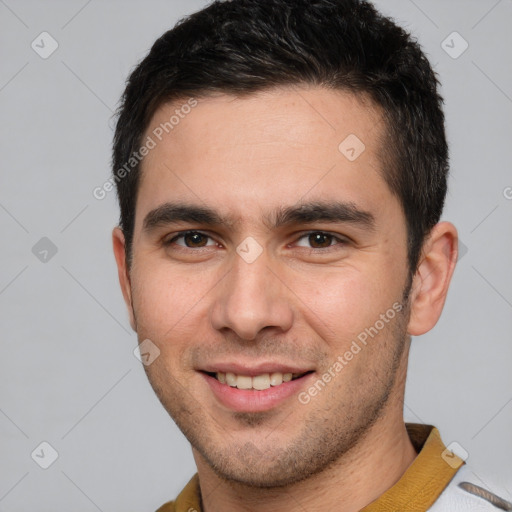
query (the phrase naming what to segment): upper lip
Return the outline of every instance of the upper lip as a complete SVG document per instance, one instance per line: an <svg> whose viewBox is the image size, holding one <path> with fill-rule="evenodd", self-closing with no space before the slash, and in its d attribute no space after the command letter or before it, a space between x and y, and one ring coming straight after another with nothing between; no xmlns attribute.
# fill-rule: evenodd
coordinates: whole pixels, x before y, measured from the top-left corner
<svg viewBox="0 0 512 512"><path fill-rule="evenodd" d="M268 373L285 373L300 374L312 371L312 368L304 365L288 364L284 364L281 362L263 362L255 364L248 364L244 365L239 362L219 362L217 363L211 363L199 369L201 371L211 373L232 373L238 375L250 376L252 377Z"/></svg>

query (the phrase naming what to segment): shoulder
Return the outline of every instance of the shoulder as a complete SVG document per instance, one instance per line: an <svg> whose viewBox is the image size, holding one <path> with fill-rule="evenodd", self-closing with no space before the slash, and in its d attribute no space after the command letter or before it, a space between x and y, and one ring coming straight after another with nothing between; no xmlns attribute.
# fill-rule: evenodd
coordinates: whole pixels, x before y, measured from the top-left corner
<svg viewBox="0 0 512 512"><path fill-rule="evenodd" d="M200 501L200 495L198 475L197 472L189 481L174 501L170 501L162 505L156 512L201 512Z"/></svg>
<svg viewBox="0 0 512 512"><path fill-rule="evenodd" d="M463 465L456 474L429 510L429 512L464 512L470 510L473 512L487 512L512 511L512 504L505 499L505 492L498 489L487 487L471 470L467 465Z"/></svg>
<svg viewBox="0 0 512 512"><path fill-rule="evenodd" d="M175 512L175 508L174 501L169 501L156 510L156 512Z"/></svg>

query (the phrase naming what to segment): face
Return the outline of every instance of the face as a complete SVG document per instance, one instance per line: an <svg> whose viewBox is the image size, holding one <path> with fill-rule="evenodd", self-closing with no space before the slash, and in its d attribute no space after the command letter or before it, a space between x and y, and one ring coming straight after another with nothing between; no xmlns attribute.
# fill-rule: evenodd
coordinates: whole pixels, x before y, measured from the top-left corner
<svg viewBox="0 0 512 512"><path fill-rule="evenodd" d="M406 224L400 205L385 183L379 151L383 127L379 112L350 94L318 88L302 89L282 88L239 98L224 95L203 99L163 137L158 130L182 104L163 105L155 114L146 133L157 143L142 163L142 178L137 198L132 264L125 294L140 342L149 338L161 353L145 370L157 396L192 444L196 456L225 478L256 486L283 485L298 481L325 468L356 444L376 421L393 412L403 382L408 341L407 331L408 309L403 299L408 277Z"/></svg>

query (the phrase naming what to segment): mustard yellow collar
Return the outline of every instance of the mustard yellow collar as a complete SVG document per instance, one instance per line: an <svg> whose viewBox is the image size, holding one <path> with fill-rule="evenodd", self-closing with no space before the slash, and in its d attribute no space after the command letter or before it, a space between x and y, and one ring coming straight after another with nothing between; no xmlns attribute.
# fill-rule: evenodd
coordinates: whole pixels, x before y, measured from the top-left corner
<svg viewBox="0 0 512 512"><path fill-rule="evenodd" d="M441 439L438 429L430 425L406 423L406 428L412 443L418 454L416 458L403 475L400 480L376 500L359 512L427 512L465 461L447 451ZM182 491L174 502L168 502L155 512L201 512L199 479L196 473Z"/></svg>

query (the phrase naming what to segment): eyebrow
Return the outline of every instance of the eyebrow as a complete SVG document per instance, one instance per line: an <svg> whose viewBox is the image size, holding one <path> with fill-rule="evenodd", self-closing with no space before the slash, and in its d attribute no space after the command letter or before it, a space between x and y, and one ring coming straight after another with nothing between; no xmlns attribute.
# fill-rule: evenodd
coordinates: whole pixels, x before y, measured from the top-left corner
<svg viewBox="0 0 512 512"><path fill-rule="evenodd" d="M331 201L313 201L293 206L279 207L264 218L263 222L270 230L297 224L310 224L315 222L342 223L350 223L372 231L375 227L375 217L370 212L359 209L353 202ZM238 222L232 217L223 215L211 208L204 206L182 203L174 203L168 202L157 207L146 215L143 222L143 231L150 232L157 228L180 222L200 224L206 226L226 226L232 229Z"/></svg>

